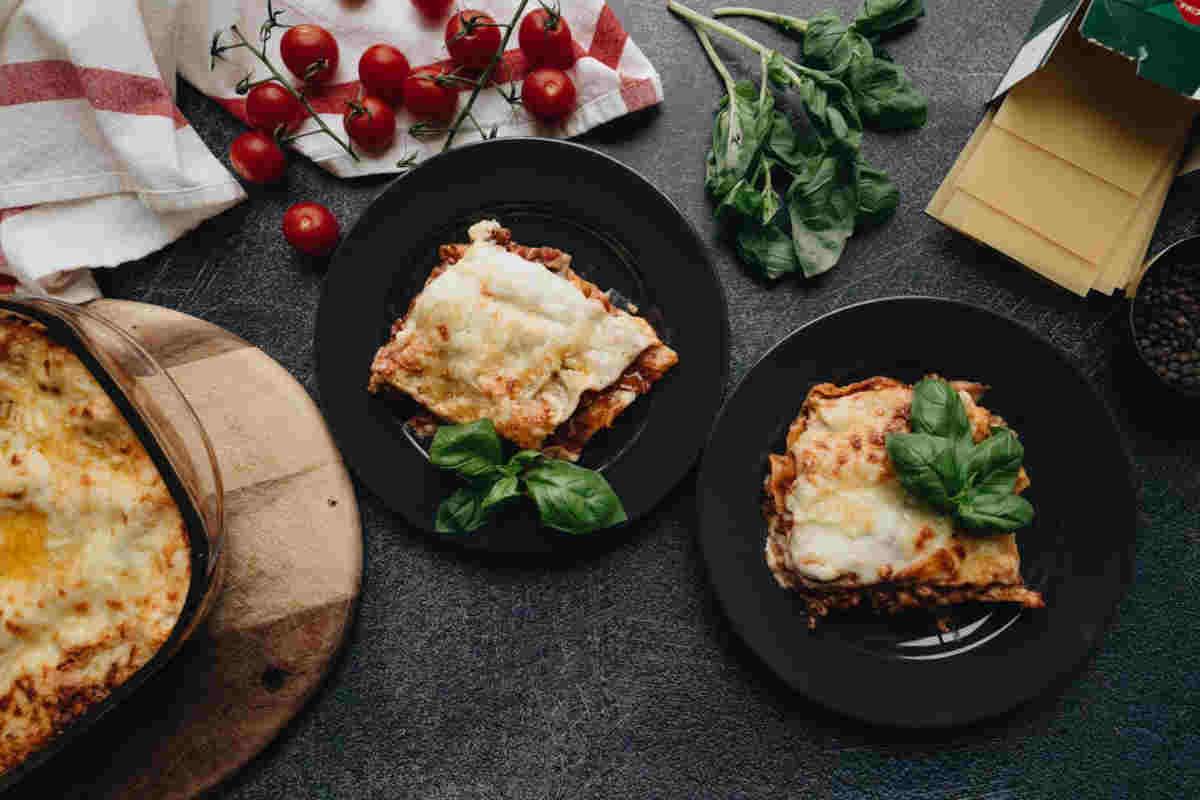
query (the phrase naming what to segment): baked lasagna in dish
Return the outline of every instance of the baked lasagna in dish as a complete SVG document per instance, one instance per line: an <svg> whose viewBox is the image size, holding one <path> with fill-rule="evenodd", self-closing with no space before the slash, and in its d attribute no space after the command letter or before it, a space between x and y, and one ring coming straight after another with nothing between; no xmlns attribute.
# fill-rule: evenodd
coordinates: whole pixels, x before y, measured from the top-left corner
<svg viewBox="0 0 1200 800"><path fill-rule="evenodd" d="M885 447L887 434L909 432L913 387L887 377L877 377L841 387L827 383L812 387L788 432L786 453L769 455L769 473L765 482L764 514L767 522L766 561L778 584L804 597L811 627L830 610L862 606L894 612L913 607L935 607L974 601L1015 603L1032 608L1044 606L1040 594L1025 587L1019 569L1019 555L1014 533L976 537L956 528L954 520L911 496L900 483ZM966 409L972 439L978 442L988 437L992 427L1004 427L1004 421L978 404L986 386L957 380L951 383ZM1017 476L1013 492L1020 493L1031 484L1023 466Z"/></svg>
<svg viewBox="0 0 1200 800"><path fill-rule="evenodd" d="M438 249L440 261L403 317L393 325L391 339L374 355L368 387L372 393L391 388L408 394L440 420L458 424L490 418L499 434L524 449L539 449L549 456L576 461L589 438L604 428L679 361L646 319L614 306L606 293L571 270L571 256L553 248L513 244L510 232L494 220L484 220L470 227L468 244L445 244Z"/></svg>
<svg viewBox="0 0 1200 800"><path fill-rule="evenodd" d="M167 640L184 606L190 583L190 549L183 518L158 471L131 428L80 360L67 348L51 340L39 324L0 317L0 774L8 772L140 669Z"/></svg>

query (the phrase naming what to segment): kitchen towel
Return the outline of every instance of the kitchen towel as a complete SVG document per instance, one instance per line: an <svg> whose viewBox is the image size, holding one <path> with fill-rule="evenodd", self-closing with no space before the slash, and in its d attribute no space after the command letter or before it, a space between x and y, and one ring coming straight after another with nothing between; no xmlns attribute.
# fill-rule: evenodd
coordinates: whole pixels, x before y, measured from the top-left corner
<svg viewBox="0 0 1200 800"><path fill-rule="evenodd" d="M0 274L0 289L82 302L100 294L85 267L111 267L160 249L206 219L244 199L243 189L183 118L174 104L179 18L195 9L178 0L106 0L102 3L73 0L0 0L0 155Z"/></svg>
<svg viewBox="0 0 1200 800"><path fill-rule="evenodd" d="M234 89L243 77L264 78L271 73L246 49L229 50L214 62L210 55L214 34L231 43L231 24L255 40L268 12L268 0L107 0L102 4L70 0L0 0L0 128L6 135L0 138L0 292L40 294L81 302L100 294L86 267L111 267L153 252L246 197L237 182L191 128L174 105L176 73L245 121L245 98ZM568 71L578 91L578 108L560 123L544 124L491 89L481 92L472 112L484 130L503 136L528 135L571 137L624 114L662 102L660 77L603 0L563 0L561 11L572 30L577 61ZM370 45L384 41L404 51L413 67L448 62L443 30L457 3L439 19L425 18L409 0L294 0L271 3L282 24L316 23L331 31L339 43L339 67L329 84L304 90L322 119L342 137L345 101L360 95L356 62ZM400 171L402 158L414 163L441 150L446 137L413 138L407 129L419 119L399 108L397 142L385 153L352 157L326 135L296 139L293 147L339 177ZM513 33L495 78L504 84L521 81L529 69ZM480 0L471 5L504 23L511 19L518 0ZM285 75L278 47L283 30L274 30L265 52ZM459 131L455 145L482 138L476 129ZM319 127L309 119L300 133ZM525 13L539 6L531 0Z"/></svg>
<svg viewBox="0 0 1200 800"><path fill-rule="evenodd" d="M480 93L472 111L482 130L502 136L571 137L630 112L659 103L663 98L662 82L648 59L628 36L613 11L603 0L556 0L571 30L577 61L567 72L578 90L577 108L559 124L540 123L522 108L512 106L493 88ZM357 67L361 54L373 44L388 43L403 52L413 68L450 63L443 36L452 14L467 9L488 12L499 24L511 21L519 0L456 0L438 19L427 18L408 0L275 0L270 4L283 24L313 23L330 30L339 45L337 73L325 84L304 89L309 101L329 127L344 138L342 119L347 100L360 96ZM234 90L240 80L249 75L255 81L271 76L265 66L245 48L226 51L211 69L210 48L215 33L222 30L221 44L237 41L227 30L233 24L257 45L260 27L267 18L267 0L193 0L182 17L178 47L179 69L184 78L245 122L245 97ZM397 138L388 151L373 155L360 153L357 161L327 135L311 135L293 142L297 150L338 176L352 176L401 171L396 162L411 156L415 162L442 150L446 136L419 139L408 135L409 126L421 120L402 107L397 110ZM513 31L496 76L501 84L522 81L529 68ZM272 63L296 86L300 82L285 69L278 51L284 30L273 29L265 50ZM454 146L483 138L472 125L456 134ZM539 7L539 0L529 0L523 15ZM310 119L300 133L318 128ZM470 92L461 92L460 105Z"/></svg>

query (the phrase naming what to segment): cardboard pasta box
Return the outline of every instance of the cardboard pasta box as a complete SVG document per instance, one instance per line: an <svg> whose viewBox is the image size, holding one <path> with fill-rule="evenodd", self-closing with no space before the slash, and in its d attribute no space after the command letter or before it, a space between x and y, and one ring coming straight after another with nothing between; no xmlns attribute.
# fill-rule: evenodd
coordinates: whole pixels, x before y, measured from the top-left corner
<svg viewBox="0 0 1200 800"><path fill-rule="evenodd" d="M1199 0L1047 0L1039 10L1025 42L1000 82L983 119L927 208L928 213L951 227L989 245L1075 293L1126 291L1137 279L1165 197L1178 170L1200 97L1200 12L1192 13Z"/></svg>

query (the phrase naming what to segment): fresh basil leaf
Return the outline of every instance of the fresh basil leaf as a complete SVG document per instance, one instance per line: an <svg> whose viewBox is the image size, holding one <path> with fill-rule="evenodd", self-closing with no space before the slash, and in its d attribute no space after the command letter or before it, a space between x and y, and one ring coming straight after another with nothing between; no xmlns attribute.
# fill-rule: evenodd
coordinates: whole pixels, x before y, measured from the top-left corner
<svg viewBox="0 0 1200 800"><path fill-rule="evenodd" d="M435 435L429 453L430 461L440 468L453 470L463 477L473 480L483 478L494 472L503 461L502 442L490 419L482 419L468 424L440 426Z"/></svg>
<svg viewBox="0 0 1200 800"><path fill-rule="evenodd" d="M481 511L485 516L491 514L500 507L522 496L518 478L506 475L493 484L482 499L480 505Z"/></svg>
<svg viewBox="0 0 1200 800"><path fill-rule="evenodd" d="M544 458L541 452L536 450L521 450L511 457L504 469L505 474L518 477L523 470Z"/></svg>
<svg viewBox="0 0 1200 800"><path fill-rule="evenodd" d="M435 530L440 533L462 534L474 531L487 522L488 515L483 507L483 501L487 492L484 488L469 486L460 488L440 504L435 517Z"/></svg>
<svg viewBox="0 0 1200 800"><path fill-rule="evenodd" d="M744 177L736 183L724 196L718 204L714 212L717 219L726 220L740 216L756 219L761 215L761 196Z"/></svg>
<svg viewBox="0 0 1200 800"><path fill-rule="evenodd" d="M957 392L947 381L937 378L928 377L921 380L914 386L910 417L911 428L914 432L955 439L970 435L970 427L964 406Z"/></svg>
<svg viewBox="0 0 1200 800"><path fill-rule="evenodd" d="M770 225L780 210L781 202L779 195L774 189L772 181L772 164L769 160L764 158L761 163L762 167L763 184L759 191L761 199L761 209L759 220L764 225Z"/></svg>
<svg viewBox="0 0 1200 800"><path fill-rule="evenodd" d="M924 15L924 0L865 0L864 6L852 26L861 34L873 39L914 21Z"/></svg>
<svg viewBox="0 0 1200 800"><path fill-rule="evenodd" d="M815 133L826 150L835 149L853 157L861 146L863 128L852 93L846 84L820 70L787 63L776 51L767 61L767 74L771 82L780 88L792 91L801 104Z"/></svg>
<svg viewBox="0 0 1200 800"><path fill-rule="evenodd" d="M742 223L737 231L735 241L737 251L741 260L750 266L758 269L764 277L774 281L786 274L796 271L799 267L791 237L775 224L763 225L747 220Z"/></svg>
<svg viewBox="0 0 1200 800"><path fill-rule="evenodd" d="M627 516L619 499L601 474L560 460L547 459L529 469L524 476L526 488L537 504L543 525L571 534L583 534L606 528L626 520Z"/></svg>
<svg viewBox="0 0 1200 800"><path fill-rule="evenodd" d="M807 132L799 133L786 116L781 111L774 111L773 116L773 124L765 148L771 159L798 177L808 178L815 172L824 154L824 150L819 140Z"/></svg>
<svg viewBox="0 0 1200 800"><path fill-rule="evenodd" d="M713 131L712 145L707 161L706 187L718 199L723 198L749 171L771 128L774 99L770 92L745 81L740 81L735 84L733 93L722 98Z"/></svg>
<svg viewBox="0 0 1200 800"><path fill-rule="evenodd" d="M971 480L971 484L976 490L984 493L1011 494L1023 460L1024 449L1014 433L1006 428L994 428L991 436L975 445L971 452L966 468Z"/></svg>
<svg viewBox="0 0 1200 800"><path fill-rule="evenodd" d="M863 124L874 130L891 130L919 128L927 121L928 100L912 82L902 66L886 60L872 57L857 59L851 62L843 76L852 91Z"/></svg>
<svg viewBox="0 0 1200 800"><path fill-rule="evenodd" d="M811 18L805 33L803 43L803 55L805 64L825 71L837 78L857 59L871 58L873 54L871 46L865 37L850 27L842 23L838 14L833 11L825 11Z"/></svg>
<svg viewBox="0 0 1200 800"><path fill-rule="evenodd" d="M739 181L719 203L715 212L718 218L745 217L765 225L769 224L778 212L780 207L780 200L772 185L771 159L761 158L752 178Z"/></svg>
<svg viewBox="0 0 1200 800"><path fill-rule="evenodd" d="M1026 499L1016 494L1007 493L976 492L972 491L957 510L956 517L963 526L975 531L989 529L993 529L997 532L1011 532L1027 526L1033 521L1034 509Z"/></svg>
<svg viewBox="0 0 1200 800"><path fill-rule="evenodd" d="M953 453L954 441L924 433L901 433L888 435L885 447L901 483L910 494L925 501L936 509L946 512L954 509L954 485L948 486L945 480L949 455Z"/></svg>
<svg viewBox="0 0 1200 800"><path fill-rule="evenodd" d="M796 260L805 276L812 277L828 270L836 264L844 249L846 241L853 232L857 215L856 186L850 169L838 158L827 156L822 160L813 176L807 180L797 179L790 185L786 198L791 226L792 242Z"/></svg>
<svg viewBox="0 0 1200 800"><path fill-rule="evenodd" d="M869 166L860 160L856 163L857 211L855 223L857 229L880 224L893 215L899 203L899 191L884 172Z"/></svg>

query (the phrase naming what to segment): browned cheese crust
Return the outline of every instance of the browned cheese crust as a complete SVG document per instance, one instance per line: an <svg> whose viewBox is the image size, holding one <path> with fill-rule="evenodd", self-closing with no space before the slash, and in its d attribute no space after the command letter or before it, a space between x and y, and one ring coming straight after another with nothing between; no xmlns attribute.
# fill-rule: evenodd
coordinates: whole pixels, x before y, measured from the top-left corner
<svg viewBox="0 0 1200 800"><path fill-rule="evenodd" d="M523 446L537 446L548 456L573 461L577 460L587 442L598 432L612 426L617 417L641 395L647 393L678 361L677 353L659 340L646 348L624 371L618 380L601 390L584 392L575 411L544 441L539 444L519 443ZM541 264L573 285L586 297L601 302L608 313L622 313L612 305L607 293L594 284L583 279L570 268L571 256L555 248L520 245L512 242L510 230L501 227L493 230L490 237L492 241L526 260ZM388 357L389 345L383 345L373 364L367 389L372 392L395 389L387 378L398 366L390 362ZM437 252L440 261L425 281L426 286L465 255L469 245L464 243L442 244ZM431 435L436 429L436 417L424 414L414 418L411 425L415 431ZM394 323L391 330L393 336L403 325L416 302L415 296L406 314Z"/></svg>
<svg viewBox="0 0 1200 800"><path fill-rule="evenodd" d="M106 394L71 350L51 341L40 326L0 317L0 632L0 775L18 765L138 671L167 640L185 601L190 579L189 545L182 517L147 452Z"/></svg>
<svg viewBox="0 0 1200 800"><path fill-rule="evenodd" d="M955 529L949 547L939 547L895 575L886 570L876 576L843 575L828 581L817 580L787 567L786 547L793 523L786 500L800 476L833 462L833 473L849 461L849 455L806 451L798 460L793 448L807 429L810 418L819 402L867 392L908 391L908 400L888 409L874 432L848 445L859 451L866 450L866 460L880 468L881 480L894 479L894 471L885 451L886 434L910 432L911 387L888 377L874 377L845 386L823 383L812 387L787 434L787 453L768 455L769 469L764 484L763 513L768 525L766 559L778 583L802 596L808 607L810 628L832 609L867 607L893 614L908 608L932 608L975 601L1016 603L1033 609L1045 606L1041 594L1025 587L1019 572L1019 554L1014 534L979 537ZM971 402L965 404L975 442L988 437L992 426L1005 426L1004 420L977 404L988 387L976 382L950 381L954 388L967 394ZM1030 478L1022 466L1013 491L1020 493L1030 485ZM918 548L924 538L924 530L918 538Z"/></svg>

